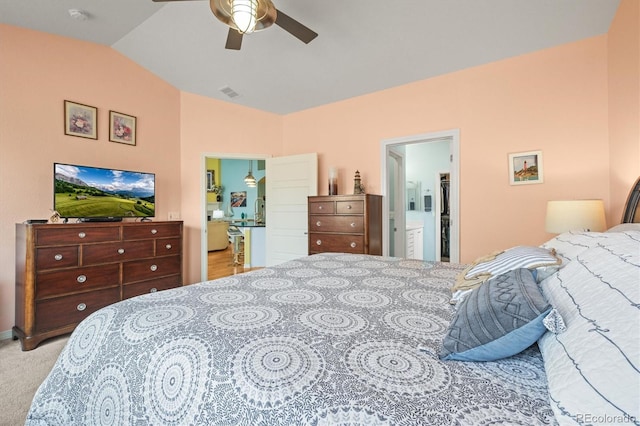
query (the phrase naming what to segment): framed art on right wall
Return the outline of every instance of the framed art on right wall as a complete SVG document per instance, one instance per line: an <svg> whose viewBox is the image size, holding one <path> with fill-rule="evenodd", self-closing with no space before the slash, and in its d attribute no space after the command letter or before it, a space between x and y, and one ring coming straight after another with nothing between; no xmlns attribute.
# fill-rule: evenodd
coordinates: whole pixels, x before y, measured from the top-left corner
<svg viewBox="0 0 640 426"><path fill-rule="evenodd" d="M540 183L544 182L544 177L542 165L542 151L529 151L525 152L517 152L509 155L509 183L512 185L528 185L534 183Z"/></svg>
<svg viewBox="0 0 640 426"><path fill-rule="evenodd" d="M518 185L543 183L543 174L542 151L530 151L526 152L514 153L508 155L509 161L509 180L511 185Z"/></svg>

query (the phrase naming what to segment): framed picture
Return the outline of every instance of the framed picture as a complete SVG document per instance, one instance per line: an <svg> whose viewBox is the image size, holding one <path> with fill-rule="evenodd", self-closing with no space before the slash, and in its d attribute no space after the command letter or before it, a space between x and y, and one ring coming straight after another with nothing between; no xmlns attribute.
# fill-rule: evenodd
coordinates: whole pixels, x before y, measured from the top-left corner
<svg viewBox="0 0 640 426"><path fill-rule="evenodd" d="M114 111L110 111L110 122L109 141L132 145L136 145L136 117L124 114Z"/></svg>
<svg viewBox="0 0 640 426"><path fill-rule="evenodd" d="M215 187L216 183L215 178L215 170L207 170L206 179L206 187L208 192L214 192Z"/></svg>
<svg viewBox="0 0 640 426"><path fill-rule="evenodd" d="M509 155L509 176L510 184L513 185L536 184L543 183L543 172L542 151L528 151L530 152L513 153Z"/></svg>
<svg viewBox="0 0 640 426"><path fill-rule="evenodd" d="M64 100L64 126L65 134L68 135L92 139L97 139L97 109L98 108L70 101Z"/></svg>
<svg viewBox="0 0 640 426"><path fill-rule="evenodd" d="M231 192L230 195L231 200L230 201L232 207L246 207L247 205L247 192L245 191L237 191L235 192Z"/></svg>

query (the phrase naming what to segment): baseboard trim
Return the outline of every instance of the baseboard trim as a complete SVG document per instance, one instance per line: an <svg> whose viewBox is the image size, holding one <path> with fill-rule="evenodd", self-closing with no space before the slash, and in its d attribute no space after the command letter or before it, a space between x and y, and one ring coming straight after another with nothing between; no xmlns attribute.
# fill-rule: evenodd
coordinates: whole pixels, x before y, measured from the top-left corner
<svg viewBox="0 0 640 426"><path fill-rule="evenodd" d="M7 340L12 338L12 330L8 330L0 332L0 340Z"/></svg>

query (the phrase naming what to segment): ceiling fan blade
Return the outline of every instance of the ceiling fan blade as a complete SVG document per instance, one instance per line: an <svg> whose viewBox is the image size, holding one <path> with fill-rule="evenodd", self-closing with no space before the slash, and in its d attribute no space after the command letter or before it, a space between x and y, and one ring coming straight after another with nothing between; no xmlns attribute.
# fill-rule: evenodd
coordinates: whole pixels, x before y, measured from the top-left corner
<svg viewBox="0 0 640 426"><path fill-rule="evenodd" d="M318 36L318 34L294 19L285 14L279 10L277 10L277 17L275 23L298 39L307 44L311 41Z"/></svg>
<svg viewBox="0 0 640 426"><path fill-rule="evenodd" d="M240 50L241 48L243 38L243 34L232 28L229 28L228 36L225 47L226 49L235 50Z"/></svg>

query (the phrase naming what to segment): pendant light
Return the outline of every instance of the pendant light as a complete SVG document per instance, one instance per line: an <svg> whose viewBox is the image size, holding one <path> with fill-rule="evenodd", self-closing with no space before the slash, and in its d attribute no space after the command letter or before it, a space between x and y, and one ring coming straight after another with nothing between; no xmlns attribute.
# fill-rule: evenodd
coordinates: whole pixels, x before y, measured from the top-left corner
<svg viewBox="0 0 640 426"><path fill-rule="evenodd" d="M252 173L252 164L253 160L249 160L249 169L248 174L244 179L245 184L249 187L255 187L256 185L256 180Z"/></svg>

